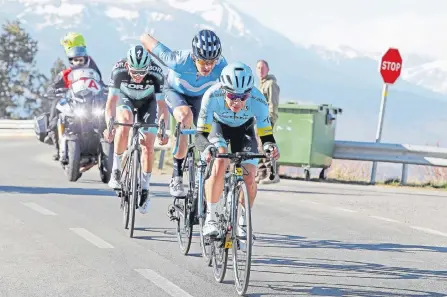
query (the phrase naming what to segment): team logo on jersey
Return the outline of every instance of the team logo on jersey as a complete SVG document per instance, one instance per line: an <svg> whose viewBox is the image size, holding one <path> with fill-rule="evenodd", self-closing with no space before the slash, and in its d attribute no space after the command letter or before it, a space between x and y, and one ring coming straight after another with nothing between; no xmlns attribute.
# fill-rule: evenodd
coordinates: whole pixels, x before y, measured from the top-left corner
<svg viewBox="0 0 447 297"><path fill-rule="evenodd" d="M121 61L117 62L114 66L113 69L120 68L126 67L125 66L125 61Z"/></svg>
<svg viewBox="0 0 447 297"><path fill-rule="evenodd" d="M154 88L154 86L150 84L136 84L124 82L122 82L122 85L126 88L136 90L147 90L151 88Z"/></svg>

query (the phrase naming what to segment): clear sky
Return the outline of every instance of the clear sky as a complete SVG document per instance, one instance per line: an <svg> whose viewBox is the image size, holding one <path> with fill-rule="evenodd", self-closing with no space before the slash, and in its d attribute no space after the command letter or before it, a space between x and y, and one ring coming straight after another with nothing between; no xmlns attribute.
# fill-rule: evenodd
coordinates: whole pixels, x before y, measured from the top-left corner
<svg viewBox="0 0 447 297"><path fill-rule="evenodd" d="M439 59L447 59L447 0L322 0L226 0L230 3L261 21L270 28L281 32L295 42L306 44L319 44L331 47L344 44L360 50L382 52L391 46L400 48L401 52L424 54Z"/></svg>

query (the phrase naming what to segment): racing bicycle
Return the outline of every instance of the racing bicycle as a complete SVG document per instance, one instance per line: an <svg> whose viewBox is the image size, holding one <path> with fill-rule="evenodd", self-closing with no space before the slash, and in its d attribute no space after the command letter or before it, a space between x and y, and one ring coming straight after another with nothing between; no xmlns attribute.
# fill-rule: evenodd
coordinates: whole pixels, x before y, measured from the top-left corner
<svg viewBox="0 0 447 297"><path fill-rule="evenodd" d="M235 153L217 153L215 158L221 158L230 159L230 166L233 168L227 168L224 179L223 206L222 213L218 215L217 221L219 233L217 236L211 236L211 256L213 267L213 274L217 282L222 282L225 276L227 265L229 248L231 248L236 291L240 295L244 295L248 287L250 276L253 236L252 232L251 209L246 185L243 178L244 174L244 169L241 163L246 160L258 158L269 158L264 154L245 152L237 152ZM269 179L273 180L276 173L276 160L271 157L271 167ZM244 226L239 226L238 219L244 212L246 225ZM245 228L246 236L241 236L237 233L239 227ZM245 253L245 260L242 259Z"/></svg>
<svg viewBox="0 0 447 297"><path fill-rule="evenodd" d="M182 170L187 176L185 185L188 185L185 197L174 197L173 204L169 206L168 215L171 221L177 221L177 237L180 249L183 254L187 255L189 251L191 243L193 230L193 225L199 225L200 235L200 242L202 250L202 255L210 267L211 265L211 259L209 239L204 236L202 229L206 216L206 202L204 198L204 181L210 177L212 165L207 167L207 163L199 158L196 163L196 155L197 151L193 142L193 137L196 133L196 129L180 129L180 123L177 123L174 134L176 141L172 154L175 155L179 148L180 135L188 135L188 142L187 153L182 166Z"/></svg>
<svg viewBox="0 0 447 297"><path fill-rule="evenodd" d="M141 206L141 195L142 191L141 184L141 150L140 137L143 139L144 135L140 129L144 128L157 127L162 132L157 135L164 138L166 132L165 129L164 121L161 121L160 125L142 123L138 122L138 109L134 108L133 111L133 118L134 120L132 124L122 123L118 122L113 119L110 120L109 129L109 134L111 131L113 126L124 126L131 127L128 143L127 150L124 152L121 164L122 171L120 179L121 189L117 190L117 194L121 199L120 207L123 212L123 222L124 228L129 230L129 235L132 239L134 233L135 223L135 212L138 207Z"/></svg>

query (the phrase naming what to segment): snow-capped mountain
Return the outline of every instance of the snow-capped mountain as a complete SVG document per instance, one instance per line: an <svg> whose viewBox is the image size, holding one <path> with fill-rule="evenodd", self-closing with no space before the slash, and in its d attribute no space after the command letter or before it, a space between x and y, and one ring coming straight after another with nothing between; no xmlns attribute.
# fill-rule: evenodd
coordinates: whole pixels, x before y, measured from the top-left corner
<svg viewBox="0 0 447 297"><path fill-rule="evenodd" d="M338 119L337 138L341 139L373 141L375 136L382 83L378 70L378 61L382 53L364 53L348 47L326 48L319 46L307 47L295 44L286 37L262 24L252 17L238 10L224 0L72 0L68 1L52 0L6 0L0 11L1 23L16 16L22 20L28 32L39 41L38 65L46 74L57 57L65 57L59 41L68 31L82 32L86 38L89 53L96 61L107 80L112 67L117 60L124 56L129 45L139 43L139 35L143 32L149 32L171 49L189 49L192 37L200 28L212 28L220 37L223 44L223 55L230 61L241 60L254 68L257 59L264 59L269 62L272 74L276 76L281 89L281 99L330 104L343 108L344 112ZM423 66L434 61L420 57L411 57L411 61L404 60L404 69L401 79L390 87L384 128L383 141L421 143L440 141L446 127L445 114L447 102L443 95L426 89L445 90L441 73L429 70L437 68L434 62L433 68Z"/></svg>

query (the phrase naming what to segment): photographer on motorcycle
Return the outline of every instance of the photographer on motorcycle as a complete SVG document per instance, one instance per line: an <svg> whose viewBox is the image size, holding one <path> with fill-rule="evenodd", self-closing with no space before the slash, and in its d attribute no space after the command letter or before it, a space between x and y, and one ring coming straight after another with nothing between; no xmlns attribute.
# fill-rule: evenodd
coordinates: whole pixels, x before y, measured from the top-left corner
<svg viewBox="0 0 447 297"><path fill-rule="evenodd" d="M70 65L70 67L60 72L53 83L49 88L47 92L48 97L67 92L70 87L72 82L71 73L74 69L82 67L89 67L95 70L101 75L99 70L96 64L87 53L86 46L77 46L69 48L66 52ZM57 118L58 112L56 107L61 98L55 97L52 102L49 119L48 134L44 140L46 144L55 144L56 152L53 156L53 160L59 160L59 149L57 127ZM107 87L101 79L100 83L105 88Z"/></svg>

